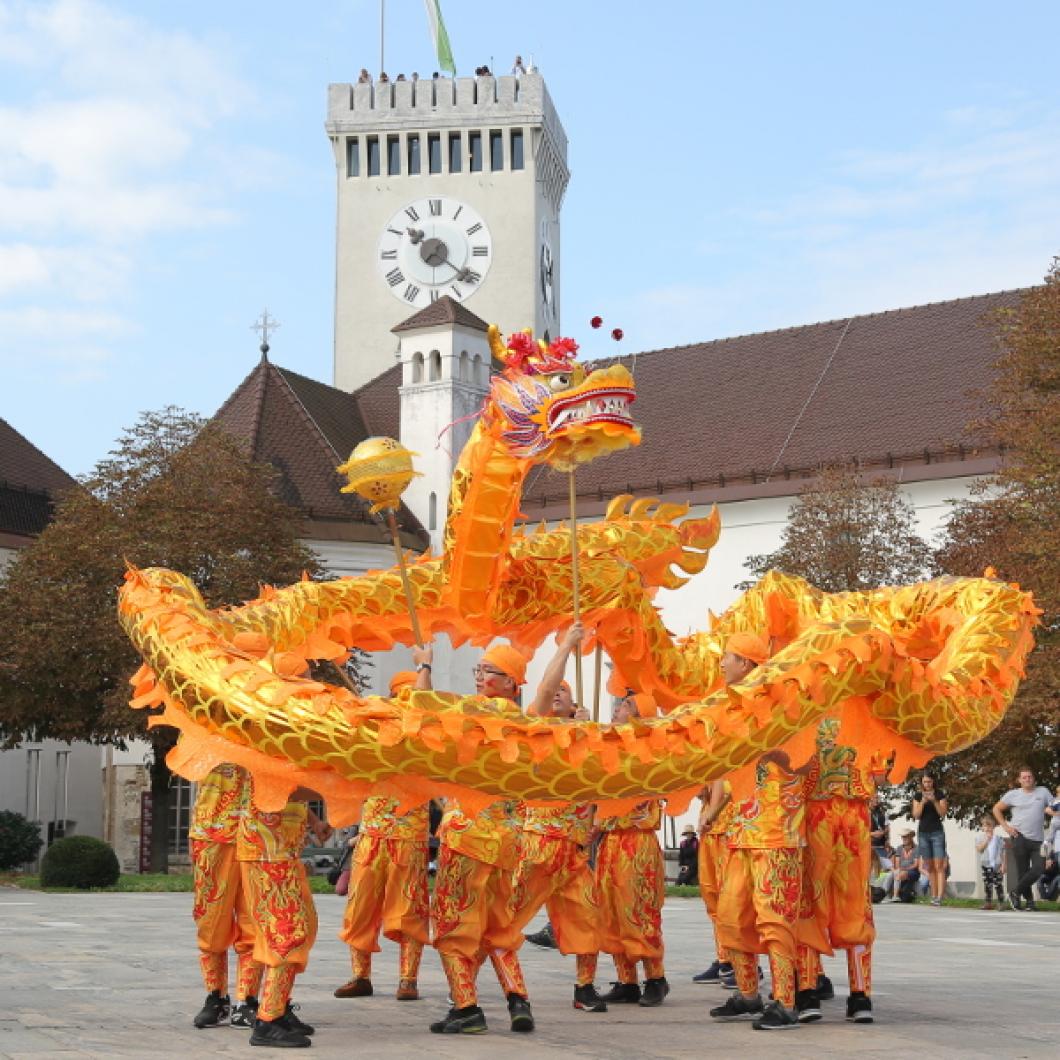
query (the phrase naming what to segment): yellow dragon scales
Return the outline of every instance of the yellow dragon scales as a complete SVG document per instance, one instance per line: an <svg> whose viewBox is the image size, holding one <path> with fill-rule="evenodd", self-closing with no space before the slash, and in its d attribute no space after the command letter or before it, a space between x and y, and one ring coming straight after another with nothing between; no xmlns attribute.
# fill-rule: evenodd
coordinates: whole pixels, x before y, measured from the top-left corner
<svg viewBox="0 0 1060 1060"><path fill-rule="evenodd" d="M303 677L310 659L342 660L353 645L372 652L414 639L397 569L265 591L237 609L209 610L188 578L161 568L129 571L119 598L120 620L145 662L134 678L133 708L164 707L152 723L176 726L182 735L168 762L176 772L195 780L221 761L238 761L255 773L255 799L264 809L276 809L297 785L322 793L337 824L351 817L368 792L394 793L406 804L451 791L479 805L501 795L537 800L591 799L619 809L647 793L668 795L674 813L706 782L725 775L742 777L765 749L810 750L817 721L826 716L841 718L843 740L867 755L895 755L898 778L910 767L977 742L999 723L1018 685L1037 613L1029 594L998 580L946 578L906 587L829 595L794 577L771 572L706 630L677 641L666 631L651 600L657 587L675 588L703 568L720 531L718 517L680 522L688 506L617 497L601 522L578 526L582 620L613 661L618 683L652 694L667 714L616 726L526 717L503 702L440 692L416 692L409 701L357 696L345 688ZM453 477L443 556L420 558L408 571L424 633L483 643L500 634L529 650L571 621L573 576L568 529L517 532L519 500L526 474L541 463L564 470L641 440L630 414L635 382L620 364L586 372L570 339L544 345L519 332L505 344L491 328L491 348L502 366ZM770 637L775 654L738 686L723 687L718 666L725 637L740 630Z"/></svg>

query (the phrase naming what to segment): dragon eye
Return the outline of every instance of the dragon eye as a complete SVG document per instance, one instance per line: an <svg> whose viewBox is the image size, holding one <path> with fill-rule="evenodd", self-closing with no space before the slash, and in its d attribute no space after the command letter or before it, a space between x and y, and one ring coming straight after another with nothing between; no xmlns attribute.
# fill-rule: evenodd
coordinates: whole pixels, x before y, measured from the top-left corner
<svg viewBox="0 0 1060 1060"><path fill-rule="evenodd" d="M571 376L566 373L560 373L551 376L549 380L549 384L552 390L558 391L569 387L571 380Z"/></svg>

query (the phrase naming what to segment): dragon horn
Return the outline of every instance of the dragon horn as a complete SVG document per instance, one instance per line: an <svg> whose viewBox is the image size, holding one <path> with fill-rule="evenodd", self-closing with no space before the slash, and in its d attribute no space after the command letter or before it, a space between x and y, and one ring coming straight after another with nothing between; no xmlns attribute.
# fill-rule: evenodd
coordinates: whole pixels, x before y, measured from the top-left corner
<svg viewBox="0 0 1060 1060"><path fill-rule="evenodd" d="M505 361L508 351L501 332L497 325L489 324L487 332L487 337L491 352L494 358L503 363Z"/></svg>

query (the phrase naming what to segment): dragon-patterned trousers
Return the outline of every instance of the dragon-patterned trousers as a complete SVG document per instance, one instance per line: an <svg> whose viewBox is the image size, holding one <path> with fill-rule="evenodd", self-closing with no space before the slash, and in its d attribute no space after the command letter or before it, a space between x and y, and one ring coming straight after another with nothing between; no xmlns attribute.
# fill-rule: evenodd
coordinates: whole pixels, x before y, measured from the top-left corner
<svg viewBox="0 0 1060 1060"><path fill-rule="evenodd" d="M429 908L426 842L362 835L353 853L347 902L339 938L350 946L354 978L369 978L371 974L371 954L380 951L378 935L381 928L384 936L400 945L399 978L413 980L417 978L423 948L429 938Z"/></svg>
<svg viewBox="0 0 1060 1060"><path fill-rule="evenodd" d="M490 958L505 996L514 993L526 998L528 993L516 952L503 947L497 940L504 938L509 919L512 874L510 870L476 860L453 850L443 843L440 848L431 917L434 945L438 952L447 978L454 1007L460 1009L477 1004L477 975L482 963Z"/></svg>
<svg viewBox="0 0 1060 1060"><path fill-rule="evenodd" d="M291 859L274 862L240 862L241 874L255 928L254 959L266 967L258 1014L259 1019L270 1021L284 1015L296 975L304 970L317 932L317 915L305 868L300 860Z"/></svg>
<svg viewBox="0 0 1060 1060"><path fill-rule="evenodd" d="M193 871L193 915L196 927L201 969L206 990L224 995L228 992L228 948L234 948L237 955L237 975L236 998L241 1001L258 994L264 967L254 960L255 929L235 853L235 844L192 839L189 844Z"/></svg>
<svg viewBox="0 0 1060 1060"><path fill-rule="evenodd" d="M600 937L602 950L613 955L620 983L637 982L637 961L643 961L646 978L663 978L663 963L662 908L665 895L665 880L663 855L654 831L636 830L622 830L603 833L597 854L596 877L602 912Z"/></svg>
<svg viewBox="0 0 1060 1060"><path fill-rule="evenodd" d="M701 836L698 851L698 878L700 893L710 919L715 926L714 932L716 953L718 961L724 963L728 961L728 957L719 940L717 926L717 909L729 854L727 839L724 833L710 833Z"/></svg>
<svg viewBox="0 0 1060 1060"><path fill-rule="evenodd" d="M796 927L799 915L802 879L802 852L796 848L773 849L732 849L730 853L718 905L716 927L720 943L729 953L739 991L747 997L758 994L757 953L768 953L774 998L789 1008L794 1006L795 995Z"/></svg>
<svg viewBox="0 0 1060 1060"><path fill-rule="evenodd" d="M871 952L875 931L868 881L871 861L870 812L865 800L831 798L820 800L809 800L806 805L807 845L804 849L804 882L798 929L798 976L800 989L813 988L820 970L820 956L842 948L847 951L848 974L851 991L871 992Z"/></svg>

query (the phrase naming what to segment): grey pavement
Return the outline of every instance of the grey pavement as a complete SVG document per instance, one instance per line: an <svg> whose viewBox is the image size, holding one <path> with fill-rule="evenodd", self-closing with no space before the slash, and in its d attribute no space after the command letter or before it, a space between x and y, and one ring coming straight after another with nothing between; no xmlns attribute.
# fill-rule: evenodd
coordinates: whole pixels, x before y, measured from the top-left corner
<svg viewBox="0 0 1060 1060"><path fill-rule="evenodd" d="M748 1024L715 1024L706 1011L726 996L720 988L693 985L689 978L710 962L712 934L699 901L670 898L664 912L670 997L658 1010L615 1005L607 1014L584 1013L571 1008L574 960L527 945L521 951L539 1030L531 1035L512 1035L507 1028L506 1009L489 966L482 971L481 994L491 1032L476 1038L429 1035L426 1025L446 1010L445 980L433 950L425 954L419 1003L396 1003L396 947L385 941L374 968L375 996L367 999L335 1000L331 990L349 977L345 947L336 940L343 899L318 895L321 931L309 968L295 988L301 1016L318 1027L310 1056L408 1057L422 1050L434 1057L689 1057L709 1053L803 1057L1056 1057L1060 1052L1060 915L887 905L879 908L874 997L877 1021L869 1027L844 1021L845 962L838 958L824 962L838 989L821 1023L779 1033L754 1032ZM190 1023L204 996L198 973L188 894L50 894L0 888L0 1057L46 1057L262 1056L248 1045L248 1032L230 1026L197 1032ZM611 962L602 956L600 981L610 978Z"/></svg>

